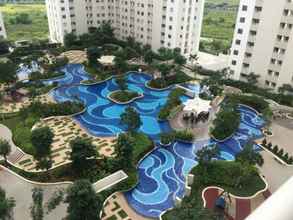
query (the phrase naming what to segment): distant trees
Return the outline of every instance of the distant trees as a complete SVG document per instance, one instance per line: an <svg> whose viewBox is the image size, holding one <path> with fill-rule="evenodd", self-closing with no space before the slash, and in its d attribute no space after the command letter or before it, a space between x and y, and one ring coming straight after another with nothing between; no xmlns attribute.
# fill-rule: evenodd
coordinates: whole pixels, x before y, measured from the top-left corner
<svg viewBox="0 0 293 220"><path fill-rule="evenodd" d="M2 139L0 139L0 155L2 155L6 163L7 161L7 156L11 151L11 147L10 143L6 140Z"/></svg>
<svg viewBox="0 0 293 220"><path fill-rule="evenodd" d="M12 220L13 218L13 209L15 206L15 200L12 198L8 198L6 197L6 193L0 186L0 219L3 220Z"/></svg>
<svg viewBox="0 0 293 220"><path fill-rule="evenodd" d="M54 134L53 133L49 127L41 127L43 128L38 128L33 130L31 136L31 140L32 144L34 147L35 154L35 158L38 160L37 165L37 169L44 169L48 170L52 167L51 152L51 145L53 141Z"/></svg>
<svg viewBox="0 0 293 220"><path fill-rule="evenodd" d="M68 205L67 212L68 214L66 219L71 220L79 220L83 219L88 220L100 219L99 214L103 206L103 201L101 197L102 196L97 195L93 188L91 183L87 180L76 180L73 185L68 188L67 193L65 200L65 202L69 204Z"/></svg>
<svg viewBox="0 0 293 220"><path fill-rule="evenodd" d="M121 117L121 123L127 126L127 130L131 132L135 132L142 124L140 117L138 113L135 109L131 107L127 107L125 110L125 112L121 114L120 119Z"/></svg>
<svg viewBox="0 0 293 220"><path fill-rule="evenodd" d="M89 167L89 163L88 159L90 158L93 159L97 157L98 155L96 148L91 142L89 139L83 139L79 137L76 138L70 142L70 146L72 150L70 154L70 159L72 162L72 168L79 174L83 174L84 171Z"/></svg>

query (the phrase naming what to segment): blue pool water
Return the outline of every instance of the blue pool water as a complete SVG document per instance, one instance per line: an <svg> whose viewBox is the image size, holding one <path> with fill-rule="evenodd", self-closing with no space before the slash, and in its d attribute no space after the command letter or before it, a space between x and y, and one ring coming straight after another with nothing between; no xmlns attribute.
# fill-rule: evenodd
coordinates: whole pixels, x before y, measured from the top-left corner
<svg viewBox="0 0 293 220"><path fill-rule="evenodd" d="M157 218L166 210L174 207L174 201L175 197L181 198L184 196L185 184L185 178L192 168L197 165L196 156L196 151L204 146L216 143L214 140L205 140L190 144L176 142L168 147L161 147L158 143L156 149L144 158L138 165L139 181L137 186L131 190L125 193L125 197L132 208L137 212L143 216ZM112 136L124 131L125 128L120 124L120 115L124 110L126 106L116 104L107 99L107 95L118 88L113 78L100 84L89 86L80 85L79 82L90 77L83 69L82 65L68 65L63 70L66 74L66 77L48 81L45 83L59 82L60 87L52 91L52 95L56 101L62 102L64 101L78 99L83 101L87 107L85 112L76 116L75 119L91 133L97 136ZM144 94L144 97L130 104L139 112L143 123L139 130L151 137L155 141L157 141L160 133L172 130L167 122L159 122L155 119L160 109L165 103L168 95L172 89L161 91L154 91L145 87L145 83L152 78L148 75L134 72L128 74L127 81L129 89ZM236 154L240 152L245 144L252 138L262 136L261 129L264 124L264 122L253 109L240 105L239 110L241 114L241 122L239 128L234 136L223 142L218 143L221 153L218 159L225 160L234 160ZM189 98L184 96L182 100L186 100Z"/></svg>
<svg viewBox="0 0 293 220"><path fill-rule="evenodd" d="M123 126L120 122L120 116L124 111L127 106L114 103L107 98L108 94L118 89L114 79L110 79L102 83L90 86L80 85L79 82L83 80L90 79L90 76L86 73L81 65L68 65L63 70L67 76L63 78L45 81L48 84L58 81L59 87L51 92L55 100L61 102L72 100L77 98L85 103L87 109L84 113L74 116L76 120L91 133L97 136L113 136L125 130ZM172 89L161 91L157 91L151 90L145 87L145 83L151 79L151 76L142 73L132 72L127 75L128 88L133 91L143 94L143 98L137 100L129 105L133 107L137 110L141 117L142 125L139 130L156 140L162 131L166 132L171 130L167 122L157 122L157 115L160 109L165 104L169 94ZM188 99L188 97L184 96L180 98L184 101Z"/></svg>

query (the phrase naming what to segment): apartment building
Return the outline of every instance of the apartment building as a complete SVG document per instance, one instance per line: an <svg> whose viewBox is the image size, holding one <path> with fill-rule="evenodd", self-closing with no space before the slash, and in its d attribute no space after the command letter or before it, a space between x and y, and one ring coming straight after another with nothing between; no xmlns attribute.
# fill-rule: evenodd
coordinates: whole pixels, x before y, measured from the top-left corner
<svg viewBox="0 0 293 220"><path fill-rule="evenodd" d="M260 86L271 89L275 91L284 84L289 84L293 85L293 29L293 0L241 0L240 3L231 50L230 61L230 77L237 80L245 80L247 75L251 73L260 75L259 82Z"/></svg>
<svg viewBox="0 0 293 220"><path fill-rule="evenodd" d="M73 33L80 35L87 32L90 27L96 27L105 22L110 22L115 31L116 38L124 40L130 36L135 38L135 40L142 43L151 45L152 49L156 50L161 47L174 48L179 47L184 56L188 57L197 53L199 46L204 4L204 0L46 0L47 11L50 34L50 39L54 42L62 42L66 33Z"/></svg>
<svg viewBox="0 0 293 220"><path fill-rule="evenodd" d="M0 12L0 39L3 38L1 39L5 38L3 39L7 38L7 36L4 23L2 12Z"/></svg>

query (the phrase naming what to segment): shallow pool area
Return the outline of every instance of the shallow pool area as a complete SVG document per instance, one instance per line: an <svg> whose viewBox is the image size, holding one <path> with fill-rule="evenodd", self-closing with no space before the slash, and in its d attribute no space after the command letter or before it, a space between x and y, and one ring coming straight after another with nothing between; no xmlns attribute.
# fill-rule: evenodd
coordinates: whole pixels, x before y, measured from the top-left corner
<svg viewBox="0 0 293 220"><path fill-rule="evenodd" d="M127 83L130 90L143 94L143 98L136 100L129 105L135 108L141 116L142 124L139 130L153 139L157 144L156 148L141 161L138 165L138 170L139 178L138 185L124 194L130 206L138 213L147 217L158 218L162 213L175 206L175 197L182 198L185 192L185 181L186 177L192 168L197 165L196 152L204 146L217 143L220 148L221 153L218 159L223 160L234 160L236 154L240 152L245 144L253 138L262 137L261 129L264 124L264 120L251 108L244 106L239 106L239 110L241 114L241 123L236 133L230 138L222 142L218 142L211 139L198 141L192 144L177 142L167 147L163 147L158 144L158 140L160 132L169 132L171 129L168 122L158 122L157 116L160 109L166 102L168 96L173 88L168 89L161 91L152 90L145 87L145 83L151 79L151 76L143 73L131 72L127 76ZM120 116L124 111L127 105L122 105L114 103L107 98L109 93L118 89L114 79L110 79L101 83L89 86L81 85L82 80L90 79L90 77L84 70L82 65L70 64L62 70L66 73L65 77L45 82L48 83L58 82L59 86L50 93L56 101L61 102L72 100L79 100L83 101L87 108L84 112L73 117L88 131L95 136L115 136L126 129L120 122ZM181 97L183 101L188 100L187 96ZM199 92L199 88L194 88L194 90Z"/></svg>

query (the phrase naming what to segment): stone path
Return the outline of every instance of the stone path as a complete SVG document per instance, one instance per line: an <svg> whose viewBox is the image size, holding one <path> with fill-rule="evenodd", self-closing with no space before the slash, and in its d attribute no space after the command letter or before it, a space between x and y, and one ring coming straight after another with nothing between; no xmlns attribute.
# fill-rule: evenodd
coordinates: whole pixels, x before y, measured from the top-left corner
<svg viewBox="0 0 293 220"><path fill-rule="evenodd" d="M14 209L14 220L31 220L30 213L30 207L32 204L32 189L35 187L41 187L44 191L44 203L46 203L53 194L60 189L66 189L70 184L65 184L52 185L44 184L40 185L25 181L24 179L18 176L13 174L7 170L0 166L0 187L6 191L8 197L13 197L16 201L16 206ZM60 220L66 216L66 208L67 208L66 204L62 204L59 206L49 214L45 214L44 220Z"/></svg>

